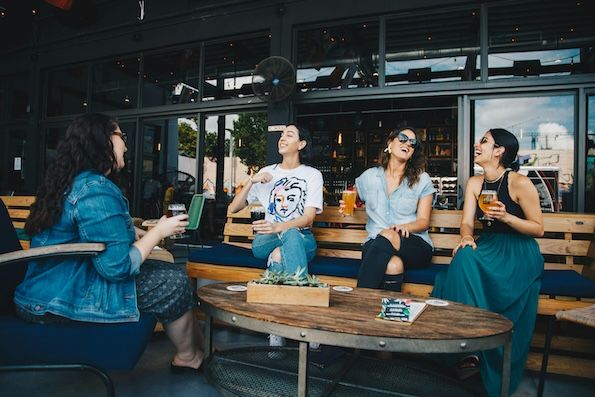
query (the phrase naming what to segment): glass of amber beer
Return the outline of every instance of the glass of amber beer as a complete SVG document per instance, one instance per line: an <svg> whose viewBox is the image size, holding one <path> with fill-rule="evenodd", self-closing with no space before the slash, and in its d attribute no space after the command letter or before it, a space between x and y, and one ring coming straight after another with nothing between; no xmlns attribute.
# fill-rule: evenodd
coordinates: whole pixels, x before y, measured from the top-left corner
<svg viewBox="0 0 595 397"><path fill-rule="evenodd" d="M482 190L479 196L478 201L479 206L484 213L484 214L479 220L491 221L494 220L486 215L485 214L488 210L489 211L492 203L498 200L497 195L497 191L493 190Z"/></svg>
<svg viewBox="0 0 595 397"><path fill-rule="evenodd" d="M343 210L343 214L347 216L352 216L354 212L355 203L357 194L357 192L352 190L346 190L342 192L342 199L344 203L345 206Z"/></svg>

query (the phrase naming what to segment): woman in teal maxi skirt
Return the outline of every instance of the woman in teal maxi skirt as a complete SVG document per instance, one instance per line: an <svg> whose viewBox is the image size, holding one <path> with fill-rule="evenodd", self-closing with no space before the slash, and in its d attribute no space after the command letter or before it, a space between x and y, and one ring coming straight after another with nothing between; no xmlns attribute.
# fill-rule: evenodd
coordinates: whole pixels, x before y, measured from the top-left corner
<svg viewBox="0 0 595 397"><path fill-rule="evenodd" d="M448 268L436 276L433 296L482 308L502 314L513 322L511 375L509 394L517 388L521 380L534 327L544 261L534 237L543 236L543 222L537 190L528 178L511 170L519 168L515 160L518 149L518 141L514 135L504 129L490 129L475 147L474 161L483 168L484 173L470 178L466 187L462 221L460 231L462 237L455 250L455 255ZM480 370L485 389L491 397L500 396L503 348L477 352ZM483 222L483 232L477 241L473 238L475 215ZM498 197L489 203L481 191L489 191ZM478 205L478 198L486 209L485 213Z"/></svg>

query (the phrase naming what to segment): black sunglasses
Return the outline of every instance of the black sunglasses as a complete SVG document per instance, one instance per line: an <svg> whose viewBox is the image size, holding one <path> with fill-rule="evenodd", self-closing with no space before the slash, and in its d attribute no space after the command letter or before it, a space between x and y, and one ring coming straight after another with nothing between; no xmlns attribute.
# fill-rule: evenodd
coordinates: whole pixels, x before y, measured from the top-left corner
<svg viewBox="0 0 595 397"><path fill-rule="evenodd" d="M409 137L405 134L401 132L400 132L397 137L396 137L399 142L402 143L410 142L411 146L415 148L418 145L419 141L415 138L411 138Z"/></svg>
<svg viewBox="0 0 595 397"><path fill-rule="evenodd" d="M492 142L487 139L485 136L481 138L479 142L480 144L491 143L497 148L501 146L502 145L497 144L496 142Z"/></svg>

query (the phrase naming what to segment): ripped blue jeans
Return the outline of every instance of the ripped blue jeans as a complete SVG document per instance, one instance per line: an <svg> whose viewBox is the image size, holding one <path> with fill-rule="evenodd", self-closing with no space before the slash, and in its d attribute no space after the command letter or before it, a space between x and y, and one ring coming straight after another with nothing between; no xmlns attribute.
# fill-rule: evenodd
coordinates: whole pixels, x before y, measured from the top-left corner
<svg viewBox="0 0 595 397"><path fill-rule="evenodd" d="M268 258L271 253L275 248L280 247L282 261L280 263L269 261L268 266L273 271L283 271L292 274L296 272L299 268L307 268L308 262L315 257L317 245L312 232L308 229L301 230L296 228L292 228L283 232L274 234L256 234L252 246L252 252L256 258L264 259Z"/></svg>

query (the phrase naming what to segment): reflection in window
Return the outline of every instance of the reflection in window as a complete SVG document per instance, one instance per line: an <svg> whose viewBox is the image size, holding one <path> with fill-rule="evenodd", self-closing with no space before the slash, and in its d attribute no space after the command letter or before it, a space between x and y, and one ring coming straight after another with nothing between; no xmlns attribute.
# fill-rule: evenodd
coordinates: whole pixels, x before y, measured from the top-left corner
<svg viewBox="0 0 595 397"><path fill-rule="evenodd" d="M595 33L595 26L592 21L595 10L592 2L579 2L572 0L546 0L537 2L509 3L489 8L489 53L488 62L490 79L519 77L564 75L595 72L595 54L593 50Z"/></svg>
<svg viewBox="0 0 595 397"><path fill-rule="evenodd" d="M270 55L270 36L266 35L248 39L232 40L221 43L210 44L205 47L205 77L203 99L205 101L218 99L239 98L253 95L251 84L251 76L254 69L259 62Z"/></svg>
<svg viewBox="0 0 595 397"><path fill-rule="evenodd" d="M137 104L137 90L140 58L135 57L129 58L112 60L98 64L93 66L92 101L91 107L93 111L104 111L136 108Z"/></svg>
<svg viewBox="0 0 595 397"><path fill-rule="evenodd" d="M189 48L171 52L146 56L144 62L143 85L143 107L195 102L199 97L199 55L200 51L199 48Z"/></svg>
<svg viewBox="0 0 595 397"><path fill-rule="evenodd" d="M48 85L47 116L55 116L80 113L84 113L87 108L87 81L88 69L87 65L82 65L60 70L52 71L48 73Z"/></svg>
<svg viewBox="0 0 595 397"><path fill-rule="evenodd" d="M504 98L480 100L475 101L474 120L474 142L478 141L489 128L505 128L514 134L519 141L519 159L521 166L520 172L531 177L540 195L542 210L546 212L563 211L574 211L574 181L575 141L574 96L567 95L519 98Z"/></svg>
<svg viewBox="0 0 595 397"><path fill-rule="evenodd" d="M587 125L587 141L586 148L587 152L586 165L586 186L585 207L585 211L589 213L595 213L595 96L589 96L588 99L587 118L588 116Z"/></svg>
<svg viewBox="0 0 595 397"><path fill-rule="evenodd" d="M142 158L141 204L143 218L154 218L159 217L167 212L167 205L172 202L185 204L188 209L195 190L196 180L196 161L197 127L195 118L191 116L145 121L143 125Z"/></svg>
<svg viewBox="0 0 595 397"><path fill-rule="evenodd" d="M297 77L298 89L304 92L313 90L346 88L371 87L378 85L378 37L379 31L377 22L363 22L357 24L325 27L308 30L299 31L297 35Z"/></svg>
<svg viewBox="0 0 595 397"><path fill-rule="evenodd" d="M472 9L446 12L438 14L429 14L409 15L389 20L387 24L386 53L386 85L414 83L473 80L479 79L479 10Z"/></svg>
<svg viewBox="0 0 595 397"><path fill-rule="evenodd" d="M29 86L28 75L24 73L20 74L4 76L0 77L0 120L12 120L26 117L29 100Z"/></svg>

